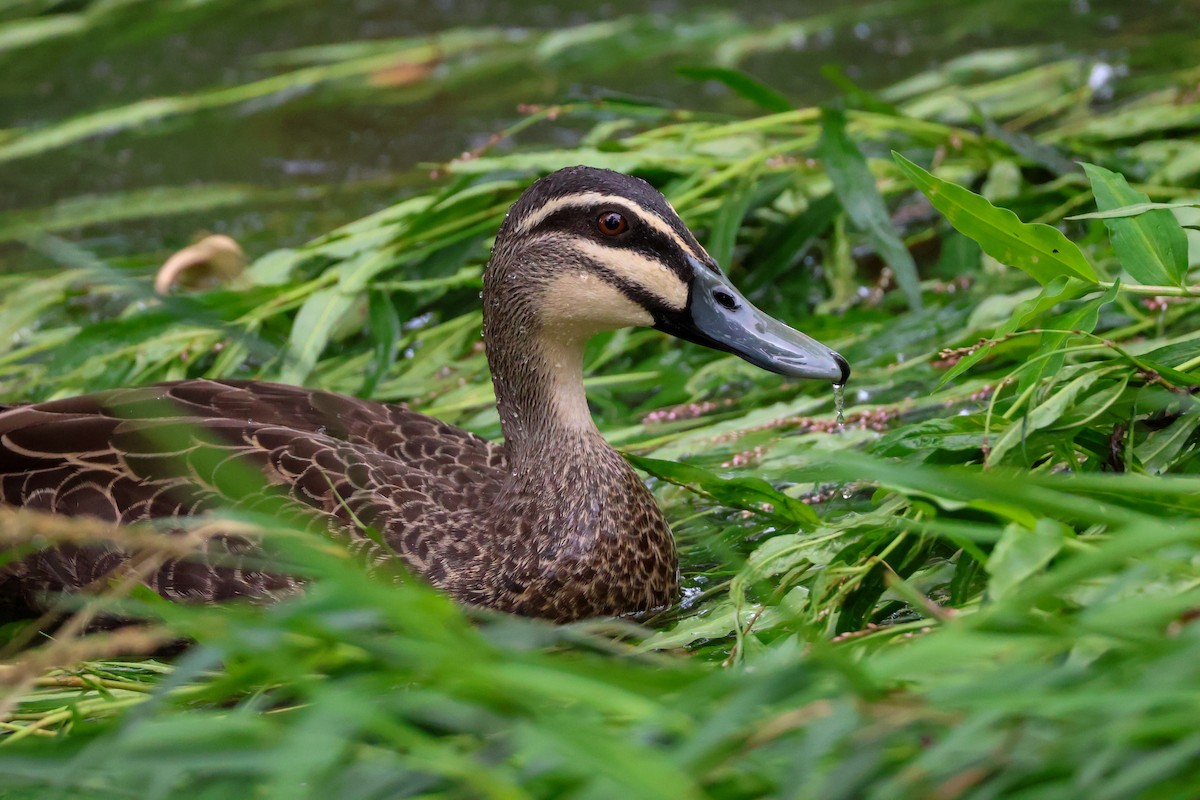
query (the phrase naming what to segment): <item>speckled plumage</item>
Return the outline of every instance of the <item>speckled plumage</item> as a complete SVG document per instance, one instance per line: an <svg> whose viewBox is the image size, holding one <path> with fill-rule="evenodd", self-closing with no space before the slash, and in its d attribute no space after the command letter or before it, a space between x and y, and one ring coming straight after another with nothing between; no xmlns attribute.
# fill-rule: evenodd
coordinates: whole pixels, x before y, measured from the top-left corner
<svg viewBox="0 0 1200 800"><path fill-rule="evenodd" d="M583 346L595 333L630 326L652 326L693 342L735 353L779 374L845 383L850 367L839 354L757 311L730 283L662 196L644 181L608 171L575 166L536 181L516 202L502 225L484 275L483 333L505 441L497 445L403 407L270 383L197 380L0 409L0 504L124 523L151 520L176 533L227 505L285 514L337 535L379 562L397 558L417 574L465 603L558 620L648 612L674 602L677 588L677 558L669 527L640 478L596 430L583 393ZM302 589L257 544L215 518L199 557L171 561L131 573L166 598L204 602L240 597L272 600ZM115 546L59 546L0 567L0 605L43 605L48 595L93 588L123 570L132 557Z"/></svg>
<svg viewBox="0 0 1200 800"><path fill-rule="evenodd" d="M550 202L582 192L628 198L628 212L653 216L660 231L625 244L680 270L669 248L706 255L659 194L642 181L606 171L575 168L542 179L521 197L502 227L484 279L484 334L506 442L498 445L408 409L325 392L259 382L192 380L0 410L0 503L124 523L196 516L231 503L250 506L284 498L291 507L313 509L331 531L342 533L381 559L397 554L411 570L463 602L558 620L649 611L673 603L677 589L677 559L669 527L641 479L593 426L582 394L581 353L586 339L597 331L650 320L653 298L610 275L595 283L601 268L570 254L571 243L594 233L595 211L561 210L518 234L519 223ZM252 543L233 535L213 540L220 562L168 561L145 581L167 598L210 601L239 597L274 599L299 589L294 579L263 568ZM76 590L103 579L130 557L115 547L63 547L38 552L0 571L0 601L18 599L36 605L49 593ZM364 526L383 532L384 548L363 535Z"/></svg>
<svg viewBox="0 0 1200 800"><path fill-rule="evenodd" d="M674 552L665 523L637 475L599 437L559 443L562 456L550 469L511 470L505 448L400 406L379 404L335 394L267 383L199 380L105 393L13 409L0 415L0 502L66 515L86 515L124 523L202 514L229 502L252 507L262 498L282 496L324 514L329 525L384 558L383 550L362 535L361 524L382 532L387 545L414 571L465 602L555 619L646 610L668 603L674 592ZM248 542L217 538L223 567L192 559L168 561L146 581L152 589L171 599L218 600L240 597L274 598L297 590L288 576L228 565L229 555L254 554ZM129 554L113 548L62 547L40 552L0 574L0 594L18 593L32 605L45 593L81 588L123 565ZM249 466L260 481L247 484L237 465Z"/></svg>

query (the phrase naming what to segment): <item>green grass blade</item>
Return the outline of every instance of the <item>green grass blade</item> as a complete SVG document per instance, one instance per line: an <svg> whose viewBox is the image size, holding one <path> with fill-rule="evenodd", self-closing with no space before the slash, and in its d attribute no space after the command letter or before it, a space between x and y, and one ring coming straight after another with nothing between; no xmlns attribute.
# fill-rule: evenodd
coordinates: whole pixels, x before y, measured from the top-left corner
<svg viewBox="0 0 1200 800"><path fill-rule="evenodd" d="M303 384L330 340L335 330L355 304L356 297L337 288L331 288L316 292L308 297L298 313L293 325L289 342L288 358L281 374L281 380L286 383Z"/></svg>
<svg viewBox="0 0 1200 800"><path fill-rule="evenodd" d="M792 103L781 93L742 71L734 69L718 67L679 68L679 74L699 81L716 81L726 86L740 96L771 113L782 113L793 109Z"/></svg>
<svg viewBox="0 0 1200 800"><path fill-rule="evenodd" d="M1101 211L1072 215L1064 218L1072 221L1094 219L1106 220L1139 216L1153 210L1159 209L1168 210L1200 207L1200 201L1180 201L1167 203L1161 202L1142 202Z"/></svg>
<svg viewBox="0 0 1200 800"><path fill-rule="evenodd" d="M720 504L777 517L808 526L817 524L819 520L816 514L808 505L777 490L768 482L760 478L752 477L723 478L696 466L659 459L649 458L625 454L635 467L642 469L662 479L710 496Z"/></svg>

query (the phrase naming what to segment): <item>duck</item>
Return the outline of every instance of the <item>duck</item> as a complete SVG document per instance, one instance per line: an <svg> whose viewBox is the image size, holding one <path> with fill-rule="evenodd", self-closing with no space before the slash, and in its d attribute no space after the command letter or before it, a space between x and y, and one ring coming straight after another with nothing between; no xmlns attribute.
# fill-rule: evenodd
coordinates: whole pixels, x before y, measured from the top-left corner
<svg viewBox="0 0 1200 800"><path fill-rule="evenodd" d="M379 561L393 561L463 604L563 622L592 617L644 615L673 605L680 581L676 547L667 521L638 472L603 438L592 418L583 386L583 346L597 333L633 326L650 326L680 339L739 356L762 369L787 377L845 384L851 370L846 360L828 347L757 309L737 290L661 193L639 177L578 165L542 176L519 196L499 228L483 277L483 339L504 440L495 443L409 408L330 392L253 380L193 379L0 408L0 505L124 524L150 521L169 530L227 507L301 508L323 527ZM274 599L304 590L298 580L264 565L254 541L232 531L210 536L200 557L168 559L138 579L162 597L187 602ZM54 546L0 567L0 601L42 610L57 595L102 585L130 562L131 554L114 545Z"/></svg>

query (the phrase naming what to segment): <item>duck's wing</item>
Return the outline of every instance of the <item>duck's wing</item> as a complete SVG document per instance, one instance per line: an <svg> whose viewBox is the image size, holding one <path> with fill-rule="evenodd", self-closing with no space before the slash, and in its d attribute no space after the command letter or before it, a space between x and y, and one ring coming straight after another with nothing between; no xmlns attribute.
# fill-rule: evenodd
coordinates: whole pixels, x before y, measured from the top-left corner
<svg viewBox="0 0 1200 800"><path fill-rule="evenodd" d="M367 526L390 529L388 542L419 570L430 553L420 528L494 490L504 472L504 449L476 436L400 406L375 403L341 395L269 383L197 380L98 394L12 408L0 412L0 503L71 515L85 515L122 523L197 515L220 506L281 508L279 503L308 506L330 526L353 530ZM185 570L174 564L148 582L163 595L214 598L248 594L270 594L260 573L242 586L229 570ZM73 588L87 584L111 567L92 549L57 548L24 562L25 571L35 567L47 587Z"/></svg>
<svg viewBox="0 0 1200 800"><path fill-rule="evenodd" d="M337 394L269 383L195 380L138 389L119 390L12 408L0 413L0 502L71 515L88 515L119 522L192 514L210 505L205 499L239 500L250 492L236 466L255 465L267 485L297 486L306 502L329 512L327 478L336 478L358 461L390 472L409 472L436 485L465 486L494 479L505 466L503 448L467 432L398 405L381 404Z"/></svg>

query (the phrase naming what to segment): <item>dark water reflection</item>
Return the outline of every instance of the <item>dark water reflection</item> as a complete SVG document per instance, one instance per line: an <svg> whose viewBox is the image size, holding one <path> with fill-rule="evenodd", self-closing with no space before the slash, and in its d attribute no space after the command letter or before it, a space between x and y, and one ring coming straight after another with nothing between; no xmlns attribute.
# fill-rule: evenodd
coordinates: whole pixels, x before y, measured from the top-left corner
<svg viewBox="0 0 1200 800"><path fill-rule="evenodd" d="M726 11L741 25L762 27L839 12L837 24L819 23L773 51L747 57L738 65L802 105L827 100L838 91L818 74L822 65L835 64L862 86L879 87L980 47L1034 43L1127 65L1130 81L1151 70L1195 64L1200 53L1200 0L1125 2L1121 0L841 3L824 0L788 0L736 5L681 0L512 2L332 0L209 3L134 3L77 35L0 53L0 129L38 128L67 118L151 98L237 85L278 74L280 68L262 62L261 55L305 46L434 33L467 26L499 26L513 31L550 30L638 13L685 24L708 11ZM533 65L523 72L498 72L495 82L477 81L416 96L315 90L195 113L0 164L0 212L51 206L68 198L153 187L232 183L277 190L268 201L66 233L100 254L158 253L183 245L200 228L231 233L258 252L305 239L387 203L426 178L427 164L454 156L519 118L515 105L615 93L707 110L747 114L753 108L721 87L685 79L674 68L712 63L711 45L637 62L614 53L613 63L559 61L554 69ZM525 141L555 135L543 128ZM27 262L18 254L8 264Z"/></svg>

